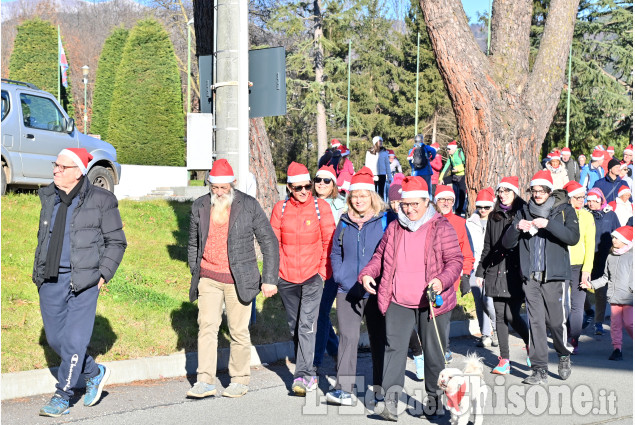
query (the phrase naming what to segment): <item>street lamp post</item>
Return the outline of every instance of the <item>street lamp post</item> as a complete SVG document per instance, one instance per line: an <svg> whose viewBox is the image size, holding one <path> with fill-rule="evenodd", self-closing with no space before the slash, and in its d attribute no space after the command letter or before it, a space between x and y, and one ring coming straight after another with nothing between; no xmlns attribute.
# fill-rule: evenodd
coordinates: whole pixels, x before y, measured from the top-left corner
<svg viewBox="0 0 635 425"><path fill-rule="evenodd" d="M88 82L89 66L85 64L82 68L84 88L84 134L87 134L87 120L88 122L87 113L87 86Z"/></svg>
<svg viewBox="0 0 635 425"><path fill-rule="evenodd" d="M188 43L187 47L188 51L187 60L187 74L188 72L187 79L187 113L189 114L191 111L191 37L191 30L190 26L195 22L193 18L188 21L187 25Z"/></svg>

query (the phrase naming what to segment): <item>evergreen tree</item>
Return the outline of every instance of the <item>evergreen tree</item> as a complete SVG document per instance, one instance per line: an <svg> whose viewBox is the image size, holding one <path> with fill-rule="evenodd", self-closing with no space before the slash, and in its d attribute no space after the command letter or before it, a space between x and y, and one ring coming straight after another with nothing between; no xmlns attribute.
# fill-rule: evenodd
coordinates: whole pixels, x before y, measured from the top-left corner
<svg viewBox="0 0 635 425"><path fill-rule="evenodd" d="M140 20L130 32L123 51L120 68L116 76L110 111L108 133L109 141L117 148L119 162L126 164L183 166L185 161L184 124L183 104L180 75L173 47L167 32L155 19Z"/></svg>
<svg viewBox="0 0 635 425"><path fill-rule="evenodd" d="M114 29L110 36L105 40L100 57L97 70L93 100L91 127L91 133L100 135L103 140L108 140L108 134L109 118L113 93L115 84L116 76L120 68L122 55L129 31L123 27L119 27Z"/></svg>
<svg viewBox="0 0 635 425"><path fill-rule="evenodd" d="M11 55L9 65L9 78L15 80L26 82L34 84L39 88L57 96L58 90L59 59L58 54L58 37L56 28L50 22L35 18L27 21L17 27L17 33L14 43L14 48ZM70 66L67 72L68 87L64 87L59 80L60 94L60 103L70 117L74 117L74 111L71 87Z"/></svg>

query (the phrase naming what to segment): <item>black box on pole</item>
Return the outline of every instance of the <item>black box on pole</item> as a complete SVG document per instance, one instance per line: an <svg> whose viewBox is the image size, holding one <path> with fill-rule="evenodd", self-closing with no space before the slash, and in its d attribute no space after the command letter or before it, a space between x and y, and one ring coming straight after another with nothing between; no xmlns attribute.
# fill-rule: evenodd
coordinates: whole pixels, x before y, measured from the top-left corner
<svg viewBox="0 0 635 425"><path fill-rule="evenodd" d="M283 47L249 50L249 80L252 85L249 89L249 118L286 115L286 64L285 51Z"/></svg>

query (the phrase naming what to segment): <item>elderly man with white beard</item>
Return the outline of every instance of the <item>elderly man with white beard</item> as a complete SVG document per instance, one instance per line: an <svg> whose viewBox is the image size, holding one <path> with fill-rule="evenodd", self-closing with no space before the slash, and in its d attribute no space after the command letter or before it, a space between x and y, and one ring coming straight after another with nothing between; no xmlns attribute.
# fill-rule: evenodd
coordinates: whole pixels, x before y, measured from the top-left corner
<svg viewBox="0 0 635 425"><path fill-rule="evenodd" d="M190 292L190 302L198 301L199 312L198 357L197 382L187 393L187 397L202 398L216 395L216 376L218 335L224 304L231 338L229 364L230 384L221 395L228 397L239 397L247 393L250 376L250 362L251 344L248 326L251 313L251 303L261 289L266 298L276 294L279 263L278 242L267 217L256 199L234 188L235 177L232 168L225 159L215 161L209 175L210 193L200 197L192 204L188 250L188 262L192 276ZM254 236L258 242L263 256L263 273L260 277L254 243Z"/></svg>

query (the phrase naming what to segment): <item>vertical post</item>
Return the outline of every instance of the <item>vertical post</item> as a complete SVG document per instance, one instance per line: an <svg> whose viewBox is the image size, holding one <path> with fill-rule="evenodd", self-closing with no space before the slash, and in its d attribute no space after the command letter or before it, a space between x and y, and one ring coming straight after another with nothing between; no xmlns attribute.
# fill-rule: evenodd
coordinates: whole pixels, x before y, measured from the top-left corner
<svg viewBox="0 0 635 425"><path fill-rule="evenodd" d="M84 134L87 134L87 78L84 78Z"/></svg>
<svg viewBox="0 0 635 425"><path fill-rule="evenodd" d="M60 28L58 24L58 52L57 73L58 80L57 89L57 97L58 103L62 104L61 103L61 69L60 64L61 66L61 51L60 47L61 41Z"/></svg>
<svg viewBox="0 0 635 425"><path fill-rule="evenodd" d="M191 26L193 23L193 18L187 23L186 29L187 29L188 37L187 48L188 50L187 59L187 114L191 113Z"/></svg>
<svg viewBox="0 0 635 425"><path fill-rule="evenodd" d="M490 0L489 5L488 27L487 47L487 55L490 55L491 34L491 30L492 12L492 0Z"/></svg>
<svg viewBox="0 0 635 425"><path fill-rule="evenodd" d="M245 193L249 174L249 144L250 140L249 131L249 66L248 62L249 56L249 2L245 0L240 0L238 8L239 15L238 32L238 91L238 109L237 113L238 123L238 158L239 168L237 176L239 189Z"/></svg>
<svg viewBox="0 0 635 425"><path fill-rule="evenodd" d="M572 57L572 47L573 39L570 46L569 61L568 78L567 101L566 129L566 133L565 146L570 148L570 109L571 87L571 79Z"/></svg>
<svg viewBox="0 0 635 425"><path fill-rule="evenodd" d="M418 32L417 39L417 49L416 72L416 90L415 113L415 137L418 133L418 125L419 103L419 99L418 95L419 89L419 69L420 47L420 32Z"/></svg>
<svg viewBox="0 0 635 425"><path fill-rule="evenodd" d="M348 64L348 87L347 110L347 122L346 126L347 130L346 143L346 147L350 147L349 141L350 139L350 97L351 75L351 40L349 40Z"/></svg>

